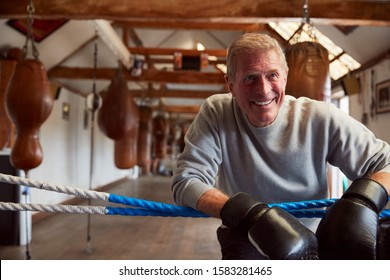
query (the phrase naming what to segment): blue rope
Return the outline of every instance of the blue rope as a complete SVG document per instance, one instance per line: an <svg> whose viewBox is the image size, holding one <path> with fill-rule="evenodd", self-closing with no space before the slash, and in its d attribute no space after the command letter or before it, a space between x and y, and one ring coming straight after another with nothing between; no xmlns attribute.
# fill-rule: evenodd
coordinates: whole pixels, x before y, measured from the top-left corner
<svg viewBox="0 0 390 280"><path fill-rule="evenodd" d="M108 198L109 203L110 202L117 203L134 207L138 208L142 208L155 211L158 212L172 213L180 212L187 213L195 215L197 214L197 211L191 208L173 205L160 202L154 202L146 200L127 197L113 194L110 194Z"/></svg>
<svg viewBox="0 0 390 280"><path fill-rule="evenodd" d="M22 178L15 176L7 175L0 173L0 181L2 182L26 186L25 191L28 191L27 186L47 190L76 195L80 197L98 199L109 202L122 204L131 207L129 208L105 207L103 212L100 208L98 214L115 215L148 216L195 217L208 217L204 214L199 212L195 209L158 202L149 201L141 199L133 198L112 194L68 187ZM323 200L315 200L296 202L291 202L268 204L271 207L279 207L299 218L322 218L326 210L318 209L319 208L325 208L330 206L338 199L325 199ZM390 217L390 209L385 209L380 214L380 218ZM6 209L2 208L1 210L10 210L10 205L7 205ZM21 211L19 206L11 210ZM317 208L317 210L306 210L311 208ZM31 205L25 209L31 209ZM390 197L387 199L390 201Z"/></svg>
<svg viewBox="0 0 390 280"><path fill-rule="evenodd" d="M175 217L184 217L207 218L208 216L192 208L173 205L160 202L156 202L140 199L110 194L108 200L109 202L118 203L130 206L135 208L113 207L106 207L107 215L141 216L152 216ZM315 200L296 202L288 202L284 203L268 204L271 207L279 207L285 210L297 218L322 218L327 210L306 210L312 208L322 208L331 206L337 199L325 199L323 200ZM388 210L383 210L380 214L380 218L390 217L390 209Z"/></svg>
<svg viewBox="0 0 390 280"><path fill-rule="evenodd" d="M328 207L332 205L336 200L337 199L325 199L321 200L315 200L296 202L290 202L271 204L267 205L271 207L275 206L287 211L292 210L299 210L304 209L319 208Z"/></svg>
<svg viewBox="0 0 390 280"><path fill-rule="evenodd" d="M166 217L181 217L204 218L208 218L210 217L202 213L195 211L178 211L174 213L166 213L158 211L143 209L128 208L114 207L106 207L107 215L111 215L134 216L143 216ZM288 212L297 218L322 218L326 212L326 210L288 210ZM381 212L379 218L385 218L390 217L390 209L386 209Z"/></svg>
<svg viewBox="0 0 390 280"><path fill-rule="evenodd" d="M112 215L135 216L148 216L175 217L184 217L203 218L207 218L210 217L206 215L191 208L184 209L184 211L168 212L164 212L146 209L131 208L117 207L106 207L107 215Z"/></svg>

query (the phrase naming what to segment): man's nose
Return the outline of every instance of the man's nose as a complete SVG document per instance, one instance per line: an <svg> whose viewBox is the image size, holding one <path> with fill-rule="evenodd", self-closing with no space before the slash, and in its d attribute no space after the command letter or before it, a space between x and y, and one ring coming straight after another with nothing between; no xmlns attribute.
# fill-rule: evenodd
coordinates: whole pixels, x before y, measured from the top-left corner
<svg viewBox="0 0 390 280"><path fill-rule="evenodd" d="M257 93L263 95L267 95L269 93L271 89L271 85L269 81L264 77L260 77L257 82Z"/></svg>

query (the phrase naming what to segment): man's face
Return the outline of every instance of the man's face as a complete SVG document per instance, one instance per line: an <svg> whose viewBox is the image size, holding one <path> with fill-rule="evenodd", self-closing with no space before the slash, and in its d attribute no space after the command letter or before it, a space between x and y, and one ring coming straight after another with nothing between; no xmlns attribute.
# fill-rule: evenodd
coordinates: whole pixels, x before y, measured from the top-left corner
<svg viewBox="0 0 390 280"><path fill-rule="evenodd" d="M267 52L241 53L235 57L236 72L235 75L235 81L230 81L227 76L226 81L229 88L240 108L245 112L248 119L251 124L256 127L264 127L269 125L275 120L284 100L286 83L287 83L287 71L282 68L279 57L275 51L271 50Z"/></svg>

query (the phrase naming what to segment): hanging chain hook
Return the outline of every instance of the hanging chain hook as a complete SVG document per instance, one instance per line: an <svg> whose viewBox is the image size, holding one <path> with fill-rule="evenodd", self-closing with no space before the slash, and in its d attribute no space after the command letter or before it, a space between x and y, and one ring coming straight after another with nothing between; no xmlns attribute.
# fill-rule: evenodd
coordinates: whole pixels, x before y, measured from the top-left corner
<svg viewBox="0 0 390 280"><path fill-rule="evenodd" d="M97 80L98 52L98 35L95 39L94 44L93 64L93 80L92 89L93 99L92 108L91 108L93 112L96 112L99 108L101 104L101 99L98 93L97 92L96 86ZM98 31L96 29L96 34L97 36Z"/></svg>
<svg viewBox="0 0 390 280"><path fill-rule="evenodd" d="M304 0L303 9L303 15L302 22L308 24L310 24L309 9L309 7L308 0Z"/></svg>
<svg viewBox="0 0 390 280"><path fill-rule="evenodd" d="M96 89L97 71L98 50L97 35L94 41L94 45L93 62L92 85L92 91L86 96L85 103L87 109L93 113L97 111L100 108L101 104L101 98ZM97 34L97 29L96 31L96 36Z"/></svg>
<svg viewBox="0 0 390 280"><path fill-rule="evenodd" d="M89 95L92 96L91 117L90 143L90 161L89 184L89 190L91 190L93 186L92 186L94 166L94 157L95 143L94 139L95 129L95 114L100 105L100 97L97 93L96 85L97 75L98 51L98 36L96 36L94 42L93 65L93 72L92 93ZM91 216L89 213L87 221L87 235L86 252L90 254L93 252L91 240ZM91 199L88 199L88 205L91 206ZM97 30L95 30L96 34L97 35Z"/></svg>
<svg viewBox="0 0 390 280"><path fill-rule="evenodd" d="M314 30L312 22L310 20L310 16L309 5L308 0L304 0L303 9L303 15L301 27L303 28L305 25L307 29L306 32L309 36L309 37L315 41L317 41L317 37L315 34L315 30Z"/></svg>
<svg viewBox="0 0 390 280"><path fill-rule="evenodd" d="M26 58L28 51L28 44L30 41L31 45L32 53L34 59L38 60L39 54L38 50L36 47L34 38L33 33L33 24L34 18L33 20L33 15L35 11L35 8L32 0L30 0L28 5L27 6L28 17L27 20L27 31L25 44L22 49L24 58Z"/></svg>

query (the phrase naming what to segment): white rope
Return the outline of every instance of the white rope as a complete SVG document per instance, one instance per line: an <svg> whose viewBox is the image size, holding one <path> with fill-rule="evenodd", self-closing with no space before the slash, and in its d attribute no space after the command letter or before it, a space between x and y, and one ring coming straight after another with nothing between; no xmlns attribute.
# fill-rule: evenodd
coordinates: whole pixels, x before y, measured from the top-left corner
<svg viewBox="0 0 390 280"><path fill-rule="evenodd" d="M105 207L101 206L88 206L66 205L55 205L33 204L24 204L8 202L0 202L0 210L21 211L28 211L51 212L59 212L63 213L82 214L95 214L106 215L107 211Z"/></svg>
<svg viewBox="0 0 390 280"><path fill-rule="evenodd" d="M49 183L36 180L9 175L4 174L0 173L0 181L3 182L13 184L21 185L46 190L53 191L66 194L78 196L86 198L97 199L105 201L108 201L109 193L92 191L91 190L87 190L65 186L54 184Z"/></svg>

